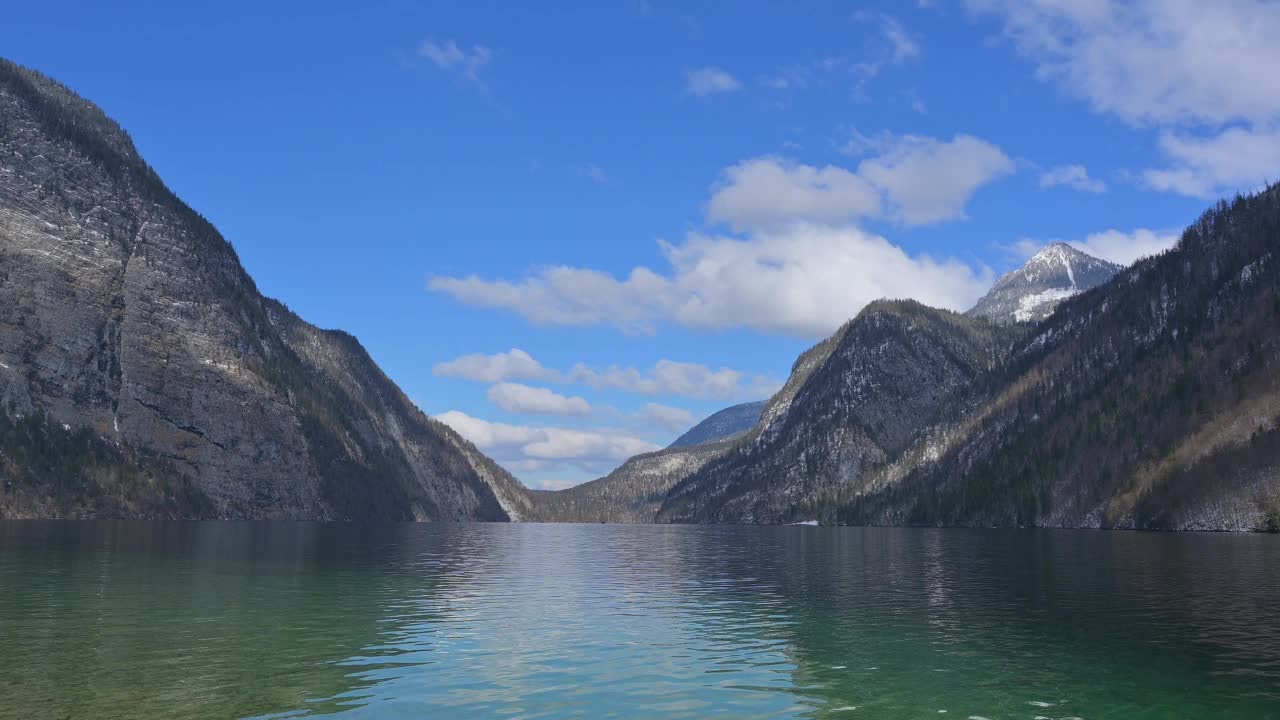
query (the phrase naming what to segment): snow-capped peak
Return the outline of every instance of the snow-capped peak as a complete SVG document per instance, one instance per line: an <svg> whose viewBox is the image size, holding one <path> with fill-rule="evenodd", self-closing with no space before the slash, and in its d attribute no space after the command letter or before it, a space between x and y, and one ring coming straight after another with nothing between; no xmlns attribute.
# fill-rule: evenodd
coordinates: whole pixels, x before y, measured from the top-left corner
<svg viewBox="0 0 1280 720"><path fill-rule="evenodd" d="M1065 243L1054 242L1033 255L1022 267L999 278L990 292L977 303L970 313L985 316L1000 322L1020 322L1037 321L1046 318L1062 300L1106 282L1120 270L1118 266L1090 255Z"/></svg>

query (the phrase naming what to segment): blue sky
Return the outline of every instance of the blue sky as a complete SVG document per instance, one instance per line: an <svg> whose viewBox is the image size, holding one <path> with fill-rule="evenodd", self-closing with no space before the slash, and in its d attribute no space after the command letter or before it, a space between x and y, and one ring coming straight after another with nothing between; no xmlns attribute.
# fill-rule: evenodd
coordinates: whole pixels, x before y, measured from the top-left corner
<svg viewBox="0 0 1280 720"><path fill-rule="evenodd" d="M1122 263L1164 246L1216 196L1260 185L1280 164L1280 52L1275 49L1280 9L1256 0L1110 2L686 2L598 0L548 3L221 3L215 10L176 3L28 3L9 9L0 33L0 53L63 81L118 119L169 185L227 235L261 288L320 326L348 329L425 411L444 418L534 486L555 487L598 476L634 452L664 445L693 421L731 403L762 397L783 380L795 356L877 296L906 296L961 310L1038 245L1060 238Z"/></svg>

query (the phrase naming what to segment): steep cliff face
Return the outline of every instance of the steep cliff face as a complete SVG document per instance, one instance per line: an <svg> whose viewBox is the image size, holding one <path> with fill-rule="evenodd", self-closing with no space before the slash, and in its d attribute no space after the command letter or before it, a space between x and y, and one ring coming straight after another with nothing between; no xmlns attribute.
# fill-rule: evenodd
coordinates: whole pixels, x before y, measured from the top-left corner
<svg viewBox="0 0 1280 720"><path fill-rule="evenodd" d="M210 224L175 197L138 155L127 135L97 108L51 80L7 62L0 62L0 406L14 432L0 470L5 479L0 515L161 515L248 518L506 519L518 516L525 499L518 484L453 432L418 411L348 334L311 327L278 302L261 297L229 245ZM102 471L34 466L43 446L60 441L58 433L76 434L101 458Z"/></svg>
<svg viewBox="0 0 1280 720"><path fill-rule="evenodd" d="M942 405L982 374L999 365L1023 330L927 307L910 301L882 301L872 304L833 337L802 356L784 390L768 404L759 425L723 457L709 463L673 487L657 516L661 522L750 522L773 523L812 519L815 500L837 487L858 483L867 472L892 460Z"/></svg>
<svg viewBox="0 0 1280 720"><path fill-rule="evenodd" d="M1049 317L1061 301L1109 281L1121 270L1119 266L1094 257L1063 243L1055 242L1040 251L1021 267L1000 277L990 291L967 313L988 318L997 322L1037 322Z"/></svg>

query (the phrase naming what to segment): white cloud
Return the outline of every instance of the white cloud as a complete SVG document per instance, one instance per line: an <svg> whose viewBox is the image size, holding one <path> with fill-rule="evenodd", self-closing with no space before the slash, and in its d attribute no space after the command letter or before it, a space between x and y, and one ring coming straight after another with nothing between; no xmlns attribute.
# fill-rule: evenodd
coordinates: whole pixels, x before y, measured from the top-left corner
<svg viewBox="0 0 1280 720"><path fill-rule="evenodd" d="M736 91L741 88L740 82L727 72L719 68L709 66L686 72L686 89L688 93L702 97L710 95Z"/></svg>
<svg viewBox="0 0 1280 720"><path fill-rule="evenodd" d="M1169 161L1168 167L1146 169L1141 175L1149 188L1205 198L1257 188L1275 172L1280 155L1280 72L1274 71L1280 64L1280 3L1257 0L1090 0L1084 3L1055 0L968 0L972 10L999 15L1018 50L1037 64L1039 76L1058 83L1069 93L1087 101L1096 111L1115 115L1134 126L1161 128L1159 148Z"/></svg>
<svg viewBox="0 0 1280 720"><path fill-rule="evenodd" d="M598 389L612 389L647 395L668 395L721 400L768 397L781 384L764 376L752 376L740 371L724 367L713 369L703 364L680 362L661 359L648 372L632 367L611 366L605 369L593 369L582 364L575 365L568 375L568 381Z"/></svg>
<svg viewBox="0 0 1280 720"><path fill-rule="evenodd" d="M586 178L598 184L606 184L610 181L607 173L597 165L590 163L580 164L576 169L576 174L580 177Z"/></svg>
<svg viewBox="0 0 1280 720"><path fill-rule="evenodd" d="M622 277L589 268L558 266L538 269L518 280L490 280L476 276L431 278L428 287L468 304L514 311L536 325L611 325L627 333L654 333L659 324L669 322L704 330L742 328L807 337L825 336L874 299L907 296L936 307L965 308L989 286L991 272L955 260L909 255L883 238L843 224L864 217L889 218L912 226L963 217L965 204L979 187L1013 170L1013 162L991 143L961 134L950 141L915 136L867 138L860 150L878 153L860 163L856 172L832 166L817 168L765 156L729 167L713 187L707 218L747 233L745 239L690 232L682 244L659 243L669 267L664 271L638 266Z"/></svg>
<svg viewBox="0 0 1280 720"><path fill-rule="evenodd" d="M483 450L504 447L516 447L544 439L544 435L541 429L529 426L494 423L470 416L459 411L449 411L435 417L436 419L448 425L464 437Z"/></svg>
<svg viewBox="0 0 1280 720"><path fill-rule="evenodd" d="M1097 110L1113 113L1131 123L1265 121L1280 115L1280 73L1269 70L1280 66L1280 4L1258 0L1093 0L1078 3L1059 0L968 0L972 10L999 14L1017 49L1037 64L1040 76L1058 82L1070 92L1089 101Z"/></svg>
<svg viewBox="0 0 1280 720"><path fill-rule="evenodd" d="M864 10L858 10L853 13L853 19L858 22L878 24L888 58L894 64L902 64L908 60L919 57L921 50L919 42L915 36L910 32L892 15Z"/></svg>
<svg viewBox="0 0 1280 720"><path fill-rule="evenodd" d="M878 25L880 36L870 43L870 52L857 62L845 56L829 56L801 63L783 65L773 72L760 77L758 81L762 86L776 90L802 89L826 86L830 80L851 79L854 98L863 98L863 88L887 66L903 64L920 56L922 51L918 38L893 16L857 10L852 17L858 22Z"/></svg>
<svg viewBox="0 0 1280 720"><path fill-rule="evenodd" d="M1128 265L1140 258L1160 253L1174 246L1180 237L1177 233L1158 232L1147 229L1138 229L1128 233L1116 230L1109 230L1088 235L1083 241L1075 241L1068 243L1081 250L1097 257L1122 265Z"/></svg>
<svg viewBox="0 0 1280 720"><path fill-rule="evenodd" d="M493 385L487 393L487 398L492 402L508 412L526 414L585 415L591 412L591 405L583 397L562 395L548 389L515 383L504 382Z"/></svg>
<svg viewBox="0 0 1280 720"><path fill-rule="evenodd" d="M653 332L654 318L668 313L673 309L661 307L671 300L668 280L643 267L636 268L623 281L601 271L563 266L542 269L518 282L486 280L473 275L465 277L434 277L429 282L430 289L446 293L469 305L511 309L538 326L581 326L609 324L629 333Z"/></svg>
<svg viewBox="0 0 1280 720"><path fill-rule="evenodd" d="M1045 188L1060 186L1068 187L1082 192L1101 193L1106 191L1106 185L1103 181L1090 177L1085 166L1077 164L1071 164L1052 168L1045 172L1040 179L1040 187Z"/></svg>
<svg viewBox="0 0 1280 720"><path fill-rule="evenodd" d="M879 191L864 179L847 170L829 165L821 168L793 163L774 157L763 157L745 161L726 169L715 186L707 210L708 219L712 222L725 222L736 230L764 227L800 219L831 223L880 214L882 202Z"/></svg>
<svg viewBox="0 0 1280 720"><path fill-rule="evenodd" d="M448 411L436 417L496 460L518 471L549 471L575 468L595 473L603 473L634 455L659 449L659 445L624 432L606 429L587 431L561 427L517 425L491 422L457 411Z"/></svg>
<svg viewBox="0 0 1280 720"><path fill-rule="evenodd" d="M981 139L966 135L957 135L951 142L943 142L929 137L903 136L881 156L863 161L859 167L859 174L884 191L889 202L892 216L909 225L923 225L964 217L964 206L979 187L1014 171L1013 163L999 148Z"/></svg>
<svg viewBox="0 0 1280 720"><path fill-rule="evenodd" d="M885 239L856 228L797 223L777 230L758 231L745 239L691 233L682 245L661 244L670 267L664 275L640 266L622 280L598 271L563 267L540 270L517 282L471 278L433 278L430 286L468 304L511 310L540 325L612 325L626 332L651 331L661 322L672 322L695 329L720 330L739 327L811 338L825 336L871 301L885 297L909 297L937 307L960 309L969 307L991 284L991 272L954 260L938 260L925 255L911 256Z"/></svg>
<svg viewBox="0 0 1280 720"><path fill-rule="evenodd" d="M524 387L507 381L523 379L533 379L560 384L581 385L601 390L619 390L637 394L657 396L662 395L721 400L753 400L770 396L780 385L780 380L724 367L714 369L702 364L661 359L647 370L616 365L605 368L593 368L583 363L576 363L568 372L546 367L523 350L513 349L509 352L490 355L472 354L436 366L435 374L485 383L493 383ZM490 400L497 401L492 390Z"/></svg>
<svg viewBox="0 0 1280 720"><path fill-rule="evenodd" d="M894 63L899 64L919 56L921 52L918 41L904 28L898 20L891 16L885 15L881 17L882 30L892 49L892 55Z"/></svg>
<svg viewBox="0 0 1280 720"><path fill-rule="evenodd" d="M1129 265L1141 258L1157 254L1174 246L1179 238L1179 234L1171 231L1156 231L1140 228L1129 232L1112 229L1090 234L1082 240L1066 240L1067 244L1096 257L1121 265ZM1023 239L1013 247L1017 254L1024 258L1032 256L1051 242Z"/></svg>
<svg viewBox="0 0 1280 720"><path fill-rule="evenodd" d="M456 377L484 383L495 383L511 380L550 380L559 376L556 372L543 366L525 351L514 347L508 352L489 355L481 354L473 354L462 356L450 361L437 364L433 371L436 376Z"/></svg>
<svg viewBox="0 0 1280 720"><path fill-rule="evenodd" d="M997 147L974 136L958 135L950 141L918 136L868 138L859 134L846 148L859 154L873 149L878 154L862 161L855 172L835 166L814 167L768 156L745 161L726 169L713 187L706 214L710 222L727 222L734 230L765 229L796 222L838 223L863 218L888 217L909 225L931 224L963 217L965 204L980 187L1014 171L1013 162Z"/></svg>
<svg viewBox="0 0 1280 720"><path fill-rule="evenodd" d="M1254 190L1280 177L1280 127L1262 130L1232 127L1213 137L1205 138L1164 133L1160 139L1160 147L1173 163L1169 168L1145 170L1144 179L1153 188L1203 198L1217 197L1233 190Z"/></svg>
<svg viewBox="0 0 1280 720"><path fill-rule="evenodd" d="M672 432L682 432L693 425L694 417L691 412L683 408L674 407L657 403L647 403L637 414L637 418L643 422L654 424Z"/></svg>
<svg viewBox="0 0 1280 720"><path fill-rule="evenodd" d="M431 39L423 41L419 48L419 55L428 59L439 68L456 72L469 81L480 84L479 71L492 60L492 51L487 47L475 44L470 51L462 50L452 38L440 44Z"/></svg>

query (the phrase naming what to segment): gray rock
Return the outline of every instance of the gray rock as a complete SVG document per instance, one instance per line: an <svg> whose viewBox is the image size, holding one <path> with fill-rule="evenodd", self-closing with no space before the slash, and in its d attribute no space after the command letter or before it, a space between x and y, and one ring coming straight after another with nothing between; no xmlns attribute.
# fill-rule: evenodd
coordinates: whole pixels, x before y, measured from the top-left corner
<svg viewBox="0 0 1280 720"><path fill-rule="evenodd" d="M98 108L37 73L0 61L0 404L10 416L37 413L52 425L86 430L119 453L120 462L168 483L172 475L208 501L205 510L181 511L226 518L517 519L528 502L517 482L448 428L424 416L381 371L354 338L342 332L316 329L277 302L263 297L217 230L172 194L139 156L127 135ZM0 467L11 478L0 513L63 514L135 514L130 505L105 501L114 493L146 500L147 489L115 487L108 478L54 478L15 462Z"/></svg>

